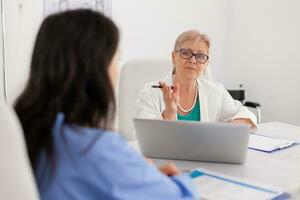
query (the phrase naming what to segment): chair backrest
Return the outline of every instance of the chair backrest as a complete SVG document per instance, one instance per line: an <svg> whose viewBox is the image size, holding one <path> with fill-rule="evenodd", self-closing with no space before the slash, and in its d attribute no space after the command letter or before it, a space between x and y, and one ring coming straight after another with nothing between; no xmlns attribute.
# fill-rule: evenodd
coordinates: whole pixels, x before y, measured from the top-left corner
<svg viewBox="0 0 300 200"><path fill-rule="evenodd" d="M0 168L0 199L7 199L11 200L18 199L28 199L32 200L39 199L37 190L36 186L30 165L27 153L23 136L22 130L15 114L9 107L2 102L0 102L0 138L0 157L1 161Z"/></svg>
<svg viewBox="0 0 300 200"><path fill-rule="evenodd" d="M141 58L126 62L121 69L119 84L118 107L118 124L119 132L129 140L135 140L134 131L134 127L132 119L133 119L136 112L136 103L139 91L146 83L157 80L163 78L166 74L172 70L172 64L171 59L161 58ZM203 76L208 79L211 79L211 73L208 67L205 73Z"/></svg>
<svg viewBox="0 0 300 200"><path fill-rule="evenodd" d="M234 99L240 101L243 105L243 103L245 99L245 90L241 89L237 89L239 90L227 90L232 97Z"/></svg>
<svg viewBox="0 0 300 200"><path fill-rule="evenodd" d="M157 58L142 58L130 61L129 61L123 65L120 74L119 86L118 105L118 124L119 132L129 140L134 140L135 138L133 134L134 129L132 120L136 112L136 102L140 89L148 82L158 80L164 77L168 72L172 70L172 65L171 61L167 59Z"/></svg>

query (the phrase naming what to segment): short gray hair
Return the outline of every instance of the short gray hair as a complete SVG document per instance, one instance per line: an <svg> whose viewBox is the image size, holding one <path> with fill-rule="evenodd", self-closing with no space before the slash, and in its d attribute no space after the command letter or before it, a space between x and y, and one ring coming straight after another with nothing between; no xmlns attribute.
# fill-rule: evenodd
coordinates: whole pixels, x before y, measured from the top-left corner
<svg viewBox="0 0 300 200"><path fill-rule="evenodd" d="M210 47L210 40L208 36L206 34L202 33L195 29L193 29L184 32L180 34L176 40L174 48L174 51L178 50L184 42L189 41L203 41L207 44L208 50Z"/></svg>

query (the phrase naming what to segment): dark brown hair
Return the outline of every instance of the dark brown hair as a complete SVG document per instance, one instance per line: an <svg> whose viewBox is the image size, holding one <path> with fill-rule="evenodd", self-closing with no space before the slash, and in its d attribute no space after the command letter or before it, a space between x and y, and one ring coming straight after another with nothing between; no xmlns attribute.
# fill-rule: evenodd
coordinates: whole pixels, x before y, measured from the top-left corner
<svg viewBox="0 0 300 200"><path fill-rule="evenodd" d="M24 131L29 155L32 166L35 172L37 161L41 152L45 151L47 158L54 163L55 159L54 147L52 135L52 129L56 117L59 112L64 113L66 123L102 128L107 130L112 127L115 110L115 99L111 81L109 77L108 69L113 58L116 52L119 40L119 32L115 24L101 13L90 10L80 9L79 10L67 11L49 16L44 20L38 32L33 51L30 69L30 75L26 86L23 92L18 98L15 104L15 109L20 120Z"/></svg>

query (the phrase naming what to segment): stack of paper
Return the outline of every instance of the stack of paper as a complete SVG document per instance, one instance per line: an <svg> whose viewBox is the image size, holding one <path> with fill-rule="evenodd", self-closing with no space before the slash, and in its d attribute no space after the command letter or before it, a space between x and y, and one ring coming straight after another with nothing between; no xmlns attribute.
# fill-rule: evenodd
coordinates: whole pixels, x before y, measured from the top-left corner
<svg viewBox="0 0 300 200"><path fill-rule="evenodd" d="M249 143L248 147L252 149L258 150L266 152L271 152L289 147L297 143L293 141L284 140L276 138L266 136L257 134L250 134Z"/></svg>
<svg viewBox="0 0 300 200"><path fill-rule="evenodd" d="M219 174L215 173L202 169L197 169L190 174L194 181L201 198L207 200L242 200L240 199L247 200L261 200L274 199L278 200L283 199L288 199L290 195L277 188L260 184L243 181L239 179Z"/></svg>

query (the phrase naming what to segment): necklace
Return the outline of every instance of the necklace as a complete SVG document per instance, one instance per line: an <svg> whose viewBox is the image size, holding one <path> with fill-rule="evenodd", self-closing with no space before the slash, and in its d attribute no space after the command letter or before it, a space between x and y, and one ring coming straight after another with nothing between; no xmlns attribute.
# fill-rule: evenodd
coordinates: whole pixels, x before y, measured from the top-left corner
<svg viewBox="0 0 300 200"><path fill-rule="evenodd" d="M196 81L196 89L193 105L192 104L191 108L187 109L183 109L180 105L178 102L178 105L177 105L180 110L185 113L189 113L194 107L197 101L198 91L198 84Z"/></svg>

